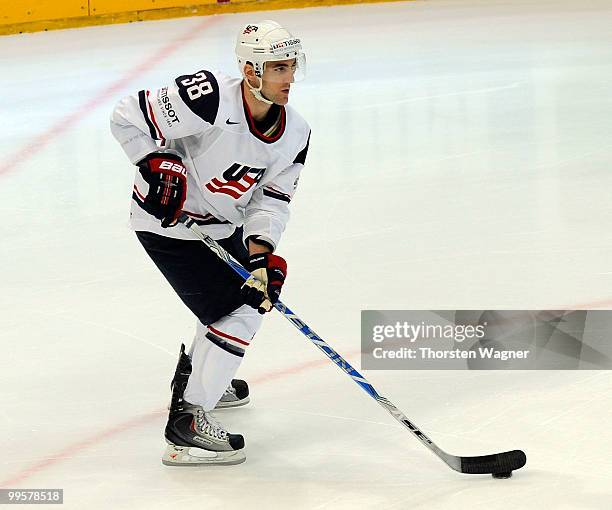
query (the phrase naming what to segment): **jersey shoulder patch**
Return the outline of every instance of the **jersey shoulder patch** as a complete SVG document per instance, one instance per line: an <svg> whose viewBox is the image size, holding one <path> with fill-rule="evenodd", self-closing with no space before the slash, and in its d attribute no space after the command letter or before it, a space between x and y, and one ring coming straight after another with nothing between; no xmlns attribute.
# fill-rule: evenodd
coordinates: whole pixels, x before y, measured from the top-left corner
<svg viewBox="0 0 612 510"><path fill-rule="evenodd" d="M293 108L289 105L285 106L287 114L287 124L290 126L291 138L297 146L294 150L298 150L298 151L293 160L293 164L298 163L304 165L308 151L311 133L311 130L309 125L303 117Z"/></svg>
<svg viewBox="0 0 612 510"><path fill-rule="evenodd" d="M176 78L175 82L177 86L179 95L183 101L190 109L195 114L210 124L214 124L218 112L220 99L219 86L216 77L209 71L203 70L191 75L183 75Z"/></svg>
<svg viewBox="0 0 612 510"><path fill-rule="evenodd" d="M310 139L310 132L309 132L307 141L305 146L297 155L293 162L294 164L298 163L304 165L306 160L306 158L308 151Z"/></svg>

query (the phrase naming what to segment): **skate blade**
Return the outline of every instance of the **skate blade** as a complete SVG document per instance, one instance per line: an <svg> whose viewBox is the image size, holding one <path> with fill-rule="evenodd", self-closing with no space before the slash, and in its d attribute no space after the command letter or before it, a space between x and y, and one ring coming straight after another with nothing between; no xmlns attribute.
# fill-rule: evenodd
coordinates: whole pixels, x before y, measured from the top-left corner
<svg viewBox="0 0 612 510"><path fill-rule="evenodd" d="M217 404L214 409L221 409L239 407L248 404L250 401L250 397L248 396L243 399L235 401L228 402L224 402L220 401ZM170 402L167 406L167 409L170 410L171 406Z"/></svg>
<svg viewBox="0 0 612 510"><path fill-rule="evenodd" d="M221 409L239 407L248 404L250 401L250 397L248 396L243 399L235 401L231 401L227 402L219 401L216 405L214 409Z"/></svg>
<svg viewBox="0 0 612 510"><path fill-rule="evenodd" d="M162 458L162 464L169 466L191 466L214 465L232 465L239 464L245 461L246 457L242 451L230 451L216 452L194 447L181 447L169 444Z"/></svg>

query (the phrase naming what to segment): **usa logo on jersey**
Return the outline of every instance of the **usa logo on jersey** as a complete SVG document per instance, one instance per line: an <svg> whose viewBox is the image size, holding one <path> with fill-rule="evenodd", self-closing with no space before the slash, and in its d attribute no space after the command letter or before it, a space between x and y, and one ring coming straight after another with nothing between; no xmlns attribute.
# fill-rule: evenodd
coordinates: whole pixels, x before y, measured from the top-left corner
<svg viewBox="0 0 612 510"><path fill-rule="evenodd" d="M235 163L223 173L223 181L215 177L212 180L205 184L205 188L212 193L220 193L228 195L235 199L239 199L257 183L261 180L265 172L266 168L255 168Z"/></svg>

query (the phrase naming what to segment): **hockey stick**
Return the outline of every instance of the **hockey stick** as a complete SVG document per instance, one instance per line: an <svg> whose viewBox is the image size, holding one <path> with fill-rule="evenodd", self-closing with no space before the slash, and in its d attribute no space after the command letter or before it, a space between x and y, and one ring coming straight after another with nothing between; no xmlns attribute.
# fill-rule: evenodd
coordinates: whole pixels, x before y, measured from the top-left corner
<svg viewBox="0 0 612 510"><path fill-rule="evenodd" d="M273 306L302 333L308 338L330 359L345 372L364 390L415 436L423 444L454 470L462 473L473 474L491 474L497 478L509 478L513 471L522 467L526 464L526 455L522 450L516 450L482 456L462 457L449 454L442 450L413 423L392 403L384 397L378 394L371 384L340 355L322 339L292 311L279 300ZM178 220L192 230L206 245L211 250L245 280L250 278L251 274L211 237L204 233L192 219L183 213Z"/></svg>

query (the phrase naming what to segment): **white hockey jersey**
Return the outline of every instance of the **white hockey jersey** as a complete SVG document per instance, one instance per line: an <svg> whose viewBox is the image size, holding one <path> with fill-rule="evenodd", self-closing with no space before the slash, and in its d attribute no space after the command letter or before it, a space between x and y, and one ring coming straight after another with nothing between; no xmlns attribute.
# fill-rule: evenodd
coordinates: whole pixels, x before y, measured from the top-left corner
<svg viewBox="0 0 612 510"><path fill-rule="evenodd" d="M125 97L116 105L111 118L111 130L134 165L152 151L169 150L180 154L187 169L187 196L183 211L190 216L214 239L229 237L237 226L244 225L244 239L254 236L276 247L289 217L288 205L296 189L299 174L305 162L310 136L309 126L299 114L289 106L280 107L276 133L270 137L259 132L243 97L242 80L204 70L197 73L178 77L173 84L153 92L142 90L137 94ZM131 226L134 230L147 231L179 239L194 239L194 234L182 224L169 228L162 228L159 221L139 207L148 191L148 185L136 170L131 211Z"/></svg>

